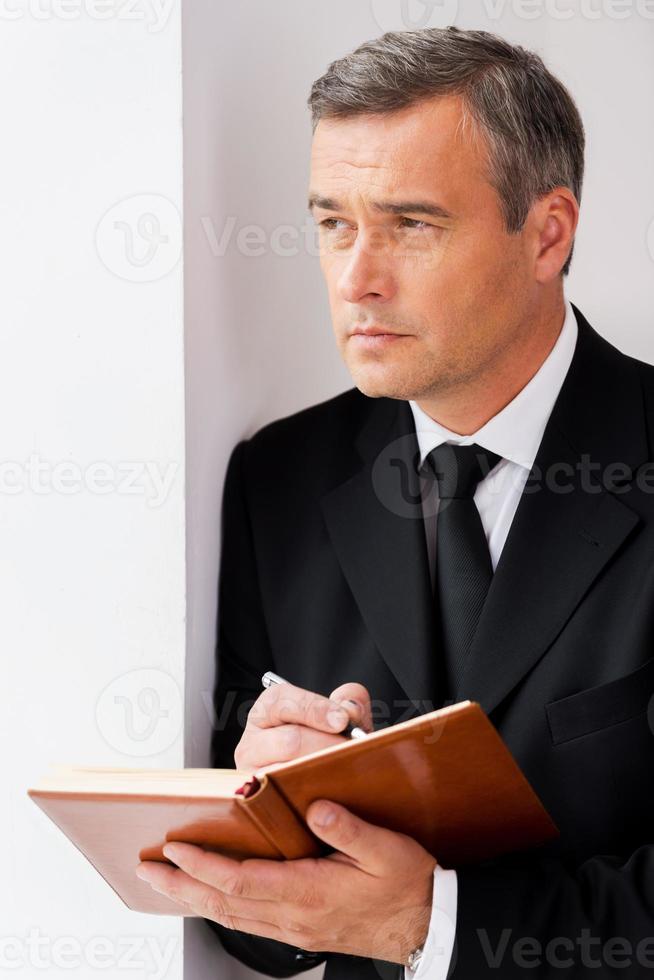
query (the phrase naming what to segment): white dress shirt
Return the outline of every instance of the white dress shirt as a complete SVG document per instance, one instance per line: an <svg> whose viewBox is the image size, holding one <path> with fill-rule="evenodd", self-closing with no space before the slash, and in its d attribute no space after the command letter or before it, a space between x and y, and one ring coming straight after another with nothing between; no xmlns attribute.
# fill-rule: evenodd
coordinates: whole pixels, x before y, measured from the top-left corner
<svg viewBox="0 0 654 980"><path fill-rule="evenodd" d="M462 436L447 429L431 418L413 401L409 402L413 413L422 464L430 451L445 442L461 445L475 444L502 457L495 468L478 484L474 497L487 538L493 570L497 565L525 484L534 461L549 417L573 357L578 331L576 319L570 303L565 299L565 318L555 344L540 368L527 384L505 407L471 435ZM446 980L455 941L457 907L457 871L437 866L434 873L432 909L429 930L422 957L415 970L404 969L405 980ZM436 535L437 514L432 501L425 508L425 527L432 583L435 579Z"/></svg>

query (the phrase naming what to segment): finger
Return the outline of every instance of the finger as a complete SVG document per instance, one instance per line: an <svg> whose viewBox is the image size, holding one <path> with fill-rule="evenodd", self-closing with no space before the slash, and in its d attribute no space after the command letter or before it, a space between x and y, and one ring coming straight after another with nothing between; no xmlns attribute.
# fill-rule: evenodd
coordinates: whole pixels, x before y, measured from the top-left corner
<svg viewBox="0 0 654 980"><path fill-rule="evenodd" d="M298 724L324 732L333 732L342 730L349 721L348 713L338 704L323 696L303 689L291 684L285 683L272 686L263 692L253 706L248 715L247 724L260 729L274 727L284 724Z"/></svg>
<svg viewBox="0 0 654 980"><path fill-rule="evenodd" d="M340 703L348 712L351 722L367 732L373 731L372 712L370 694L363 684L353 682L348 682L337 687L330 695L330 700Z"/></svg>
<svg viewBox="0 0 654 980"><path fill-rule="evenodd" d="M222 921L238 918L249 919L253 921L265 922L270 926L276 926L280 908L275 902L233 897L210 885L198 880L183 870L155 861L146 861L137 866L136 872L138 877L150 884L154 891L164 895L184 908L191 909L198 915Z"/></svg>
<svg viewBox="0 0 654 980"><path fill-rule="evenodd" d="M304 948L308 948L308 944L301 942L301 935L296 939L294 935L273 924L231 916L226 918L215 918L211 916L204 916L227 928L268 939L273 939L291 945L295 944Z"/></svg>
<svg viewBox="0 0 654 980"><path fill-rule="evenodd" d="M301 725L293 725L289 724L263 730L254 728L246 729L236 749L234 757L238 769L255 771L272 764L291 760L326 747L342 743L343 739L341 735L332 735L314 730Z"/></svg>
<svg viewBox="0 0 654 980"><path fill-rule="evenodd" d="M265 859L250 859L238 861L200 847L180 842L171 842L164 846L163 853L189 876L220 891L231 901L245 900L258 902L263 906L270 906L270 914L259 916L271 922L278 922L278 916L274 914L283 904L298 905L308 907L316 896L316 884L315 863L312 859L301 859L290 862Z"/></svg>
<svg viewBox="0 0 654 980"><path fill-rule="evenodd" d="M306 815L307 823L314 834L337 851L352 859L361 869L373 874L387 873L389 868L400 858L400 843L410 841L406 836L369 823L358 817L339 804L325 800L316 800L309 807Z"/></svg>

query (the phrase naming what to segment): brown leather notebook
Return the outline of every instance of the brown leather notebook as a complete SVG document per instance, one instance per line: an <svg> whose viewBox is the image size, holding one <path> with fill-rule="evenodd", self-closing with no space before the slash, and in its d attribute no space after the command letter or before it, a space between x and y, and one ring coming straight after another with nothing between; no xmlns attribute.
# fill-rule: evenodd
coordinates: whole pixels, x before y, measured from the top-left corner
<svg viewBox="0 0 654 980"><path fill-rule="evenodd" d="M179 907L135 876L134 869L141 859L166 861L161 849L167 841L187 841L237 857L296 858L321 855L325 846L310 833L303 819L310 802L319 798L337 801L368 821L408 834L422 844L445 867L456 867L541 844L559 833L490 721L476 702L464 701L285 763L266 767L255 775L235 770L205 769L163 770L55 767L38 785L26 791L102 875L129 908L150 913L179 914Z"/></svg>

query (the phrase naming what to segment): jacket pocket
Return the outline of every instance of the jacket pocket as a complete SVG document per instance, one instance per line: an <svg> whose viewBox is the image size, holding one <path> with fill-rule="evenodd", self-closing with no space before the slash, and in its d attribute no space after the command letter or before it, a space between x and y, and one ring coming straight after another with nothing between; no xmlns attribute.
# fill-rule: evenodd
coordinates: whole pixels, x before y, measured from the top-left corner
<svg viewBox="0 0 654 980"><path fill-rule="evenodd" d="M625 676L548 703L545 708L553 744L558 744L583 735L591 734L628 720L647 711L654 693L654 658L650 658L642 665Z"/></svg>

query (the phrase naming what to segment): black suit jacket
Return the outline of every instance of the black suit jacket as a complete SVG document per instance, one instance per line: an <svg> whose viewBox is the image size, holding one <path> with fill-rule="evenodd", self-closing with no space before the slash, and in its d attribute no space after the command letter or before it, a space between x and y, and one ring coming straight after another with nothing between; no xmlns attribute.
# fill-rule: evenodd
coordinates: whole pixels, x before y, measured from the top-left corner
<svg viewBox="0 0 654 980"><path fill-rule="evenodd" d="M654 468L651 464L654 415L654 367L625 355L603 339L574 307L579 329L574 357L553 410L494 575L457 698L479 700L561 830L559 839L546 847L459 870L457 938L451 973L457 978L654 976L654 899ZM362 681L372 694L378 728L441 704L443 692L435 690L437 647L416 463L418 448L408 402L369 398L354 390L269 425L234 448L225 484L212 765L230 767L249 705L260 693L260 675L270 667L302 687L326 694L345 681ZM327 980L370 980L402 970L377 961L334 954L302 959L292 947L215 927L228 951L253 967L278 977L293 974L327 958Z"/></svg>

